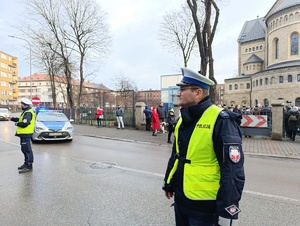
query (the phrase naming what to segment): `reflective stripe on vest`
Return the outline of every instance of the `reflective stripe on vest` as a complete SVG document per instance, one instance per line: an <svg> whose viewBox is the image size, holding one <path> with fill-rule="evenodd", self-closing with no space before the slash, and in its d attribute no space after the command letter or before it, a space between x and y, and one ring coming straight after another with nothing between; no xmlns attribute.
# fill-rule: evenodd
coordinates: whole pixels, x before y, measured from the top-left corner
<svg viewBox="0 0 300 226"><path fill-rule="evenodd" d="M191 136L187 151L186 159L190 161L190 163L185 163L184 167L183 188L186 197L193 200L215 200L220 186L219 182L220 180L220 168L213 147L212 135L214 126L217 118L222 109L212 104L204 113L197 123ZM179 129L182 122L182 118L179 118L177 125L176 125L174 134L176 138L176 150L177 156L180 156L179 150L178 139ZM177 157L168 177L167 182L169 184L178 166L179 160Z"/></svg>
<svg viewBox="0 0 300 226"><path fill-rule="evenodd" d="M25 113L30 112L31 112L32 116L32 118L31 122L28 126L24 128L20 127L17 127L17 129L16 133L19 134L33 134L34 130L35 118L36 116L33 110L31 109L30 109L26 111L25 110L24 114L21 115L18 122L22 122L23 120L23 116L24 118Z"/></svg>

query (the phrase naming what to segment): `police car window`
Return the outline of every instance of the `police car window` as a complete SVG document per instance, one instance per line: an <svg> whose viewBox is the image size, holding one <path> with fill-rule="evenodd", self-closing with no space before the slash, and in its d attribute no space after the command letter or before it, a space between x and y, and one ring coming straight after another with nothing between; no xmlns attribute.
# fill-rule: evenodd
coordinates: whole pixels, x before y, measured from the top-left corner
<svg viewBox="0 0 300 226"><path fill-rule="evenodd" d="M37 121L50 122L64 122L69 121L67 117L62 113L39 113L37 117Z"/></svg>

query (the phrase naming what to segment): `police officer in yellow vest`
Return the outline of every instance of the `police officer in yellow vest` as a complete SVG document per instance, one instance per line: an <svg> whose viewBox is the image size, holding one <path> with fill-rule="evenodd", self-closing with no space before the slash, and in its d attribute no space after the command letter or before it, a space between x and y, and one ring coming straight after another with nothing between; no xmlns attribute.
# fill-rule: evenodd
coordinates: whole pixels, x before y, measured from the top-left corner
<svg viewBox="0 0 300 226"><path fill-rule="evenodd" d="M180 89L177 95L181 109L181 115L175 128L175 139L171 155L166 172L163 189L168 200L174 196L175 221L177 226L233 226L237 225L238 213L240 212L239 201L240 201L245 180L244 169L244 155L242 149L242 135L239 128L235 114L213 105L209 97L209 88L214 82L198 73L186 68L182 68L183 77L180 83L176 84Z"/></svg>
<svg viewBox="0 0 300 226"><path fill-rule="evenodd" d="M23 111L20 117L8 117L8 119L14 122L17 127L16 133L15 135L21 138L20 139L21 150L24 155L24 163L22 166L18 167L19 173L23 173L32 171L32 166L34 159L34 158L31 145L31 138L34 131L35 120L36 116L34 112L31 108L32 102L27 98L22 98L21 101L21 107Z"/></svg>

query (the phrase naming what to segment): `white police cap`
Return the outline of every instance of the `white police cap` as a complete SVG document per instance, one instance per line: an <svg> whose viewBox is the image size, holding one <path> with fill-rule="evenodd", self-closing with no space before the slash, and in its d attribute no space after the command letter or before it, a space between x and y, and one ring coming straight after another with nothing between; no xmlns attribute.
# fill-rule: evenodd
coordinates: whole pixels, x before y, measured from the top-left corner
<svg viewBox="0 0 300 226"><path fill-rule="evenodd" d="M181 68L183 77L181 81L175 85L180 86L188 86L193 85L198 86L205 89L209 89L209 87L215 84L213 81L206 77L187 68Z"/></svg>
<svg viewBox="0 0 300 226"><path fill-rule="evenodd" d="M30 99L26 98L21 98L21 103L25 105L32 105L32 101Z"/></svg>

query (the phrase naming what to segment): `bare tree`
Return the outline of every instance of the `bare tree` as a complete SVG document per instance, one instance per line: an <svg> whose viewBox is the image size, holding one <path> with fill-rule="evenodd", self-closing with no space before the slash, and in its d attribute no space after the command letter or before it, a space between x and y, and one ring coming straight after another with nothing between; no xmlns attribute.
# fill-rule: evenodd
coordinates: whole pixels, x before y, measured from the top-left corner
<svg viewBox="0 0 300 226"><path fill-rule="evenodd" d="M219 16L219 9L215 1L216 0L205 0L201 1L197 0L187 0L188 5L191 10L194 23L195 24L197 39L201 61L200 64L200 69L199 73L206 76L207 72L207 65L209 65L209 78L217 84L214 75L214 62L212 49L212 45L214 38L218 22ZM199 21L199 17L197 13L198 11L198 4L199 2L203 4L199 7L204 7L205 17L203 24ZM210 92L210 96L213 102L214 102L215 87L211 87ZM213 26L211 23L213 19Z"/></svg>
<svg viewBox="0 0 300 226"><path fill-rule="evenodd" d="M193 20L191 16L191 12L187 6L182 6L181 10L175 11L168 13L163 17L163 21L159 33L159 38L162 43L164 48L171 52L177 52L180 50L184 63L184 67L187 67L188 62L192 53L195 48L196 40L196 32Z"/></svg>
<svg viewBox="0 0 300 226"><path fill-rule="evenodd" d="M105 22L105 13L100 10L95 2L91 0L27 0L28 13L30 20L27 27L22 29L23 33L35 40L35 39L42 40L56 56L60 57L59 61L63 67L63 73L66 79L66 88L68 99L68 103L71 108L75 107L73 95L74 96L72 80L76 79L76 75L79 75L80 81L79 90L77 99L77 106L80 106L80 102L82 90L82 86L87 74L84 73L84 65L89 61L88 58L97 56L98 60L104 56L109 47L110 39L107 25Z"/></svg>
<svg viewBox="0 0 300 226"><path fill-rule="evenodd" d="M127 103L129 98L132 97L134 98L134 96L138 89L135 82L131 79L123 74L118 74L120 75L116 75L113 80L114 82L115 90L119 93L121 97L125 99L126 103L125 104L125 108Z"/></svg>
<svg viewBox="0 0 300 226"><path fill-rule="evenodd" d="M80 106L82 90L84 81L87 76L84 72L84 64L87 59L88 55L96 55L100 58L104 57L107 53L110 43L111 39L109 35L109 31L108 26L106 22L106 15L98 6L94 1L88 0L63 0L64 9L67 14L67 21L69 22L68 26L69 30L63 30L62 35L72 44L74 44L74 50L78 53L79 57L79 73L80 81L79 92L77 100L78 101L77 106Z"/></svg>

